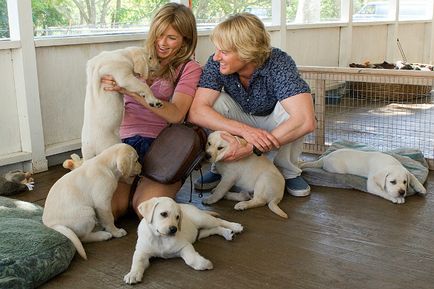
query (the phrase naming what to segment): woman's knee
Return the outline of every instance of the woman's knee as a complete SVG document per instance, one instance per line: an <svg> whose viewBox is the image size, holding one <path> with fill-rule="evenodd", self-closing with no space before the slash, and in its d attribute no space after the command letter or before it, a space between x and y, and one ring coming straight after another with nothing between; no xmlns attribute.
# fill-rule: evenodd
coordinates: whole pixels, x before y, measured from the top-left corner
<svg viewBox="0 0 434 289"><path fill-rule="evenodd" d="M112 212L115 220L127 213L128 209L129 209L130 197L130 192L131 186L127 184L121 182L120 181L116 190L113 195L111 204L112 206Z"/></svg>
<svg viewBox="0 0 434 289"><path fill-rule="evenodd" d="M162 184L149 179L143 177L139 183L133 196L132 201L132 206L134 210L141 220L142 216L138 210L138 206L142 203L154 197L167 197L174 198L181 187L181 181L174 184Z"/></svg>

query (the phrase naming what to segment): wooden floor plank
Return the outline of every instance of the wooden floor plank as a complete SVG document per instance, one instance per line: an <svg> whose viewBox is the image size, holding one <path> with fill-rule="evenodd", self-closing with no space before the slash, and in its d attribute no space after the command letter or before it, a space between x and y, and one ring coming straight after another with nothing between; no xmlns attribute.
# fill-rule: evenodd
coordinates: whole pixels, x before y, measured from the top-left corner
<svg viewBox="0 0 434 289"><path fill-rule="evenodd" d="M208 209L218 212L223 218L243 224L245 230L232 241L227 241L217 235L198 241L195 245L196 250L214 263L214 269L209 271L196 271L187 266L181 259L152 259L150 267L145 273L143 282L133 288L297 288L305 289L328 288L394 288L409 288L432 289L434 282L434 241L433 237L434 223L434 173L430 171L429 180L426 185L428 192L427 197L411 196L404 205L396 205L378 197L354 190L313 187L311 196L304 198L296 198L286 194L280 205L283 210L288 213L289 219L285 220L272 213L266 206L241 212L233 210L234 202L223 200L212 206L203 206L197 192L193 192L193 203L203 209ZM129 271L137 237L136 230L139 221L131 214L120 219L117 224L127 230L128 236L103 242L84 244L89 259L85 261L76 255L67 270L42 286L43 289L60 288L132 288L123 283L123 276ZM67 171L58 166L35 176L36 184L35 191L15 196L20 199L43 205L46 194L53 183ZM178 202L188 202L190 192L188 180L177 197Z"/></svg>

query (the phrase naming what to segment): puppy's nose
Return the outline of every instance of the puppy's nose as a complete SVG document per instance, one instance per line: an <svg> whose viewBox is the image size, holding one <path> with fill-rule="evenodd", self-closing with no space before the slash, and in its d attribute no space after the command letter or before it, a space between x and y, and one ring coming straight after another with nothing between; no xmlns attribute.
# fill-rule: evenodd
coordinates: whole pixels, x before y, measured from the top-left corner
<svg viewBox="0 0 434 289"><path fill-rule="evenodd" d="M402 189L403 190L399 190L399 195L401 196L405 196L406 195L406 191Z"/></svg>
<svg viewBox="0 0 434 289"><path fill-rule="evenodd" d="M169 229L169 234L172 235L176 234L177 230L177 227L175 226L170 226Z"/></svg>
<svg viewBox="0 0 434 289"><path fill-rule="evenodd" d="M211 158L211 155L208 153L205 154L205 159L208 160Z"/></svg>

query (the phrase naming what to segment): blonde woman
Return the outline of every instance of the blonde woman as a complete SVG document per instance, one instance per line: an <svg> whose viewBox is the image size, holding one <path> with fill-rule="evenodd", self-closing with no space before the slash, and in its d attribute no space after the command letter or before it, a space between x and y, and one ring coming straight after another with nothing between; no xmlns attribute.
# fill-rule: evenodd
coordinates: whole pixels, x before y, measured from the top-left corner
<svg viewBox="0 0 434 289"><path fill-rule="evenodd" d="M204 69L189 115L192 122L212 130L223 130L244 138L249 144L245 146L228 138L231 150L225 156L226 161L238 160L251 154L254 148L268 154L285 178L287 191L294 196L306 196L310 194L310 187L301 176L301 171L298 166L298 161L302 152L303 136L313 131L316 125L312 98L308 84L300 77L295 62L288 54L277 48L271 48L270 37L263 24L257 16L247 13L241 13L232 16L215 27L211 35L211 40L215 47L215 52L209 59ZM195 188L211 189L217 185L221 176L213 169L195 182Z"/></svg>
<svg viewBox="0 0 434 289"><path fill-rule="evenodd" d="M109 86L105 89L118 91L125 94L125 114L120 130L120 135L123 142L129 144L135 148L141 159L161 130L170 123L179 123L184 120L193 100L202 70L199 64L192 60L197 42L197 34L195 18L190 9L182 4L168 3L161 8L155 15L151 24L146 44L149 52L160 60L161 68L152 78L147 81L155 96L163 102L163 108L152 108L138 94L128 91L116 85L112 76L106 76L101 81ZM130 201L133 209L141 219L141 216L137 209L138 205L142 202L156 196L166 196L174 198L181 186L181 182L169 185L160 184L142 176L135 189L125 183L120 182L118 188L113 197L112 206L115 219L127 212ZM174 80L179 76L179 81L174 88ZM179 145L174 139L174 146Z"/></svg>

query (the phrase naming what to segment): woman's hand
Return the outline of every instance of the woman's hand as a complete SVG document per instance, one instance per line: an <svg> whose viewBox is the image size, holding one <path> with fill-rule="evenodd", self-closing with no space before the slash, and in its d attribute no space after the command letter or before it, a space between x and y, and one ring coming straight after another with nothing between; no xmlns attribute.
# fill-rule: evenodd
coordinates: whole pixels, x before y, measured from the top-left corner
<svg viewBox="0 0 434 289"><path fill-rule="evenodd" d="M113 91L118 92L122 94L132 95L133 93L126 90L125 88L118 86L113 76L109 75L103 75L101 78L101 83L105 86L103 86L105 91Z"/></svg>

